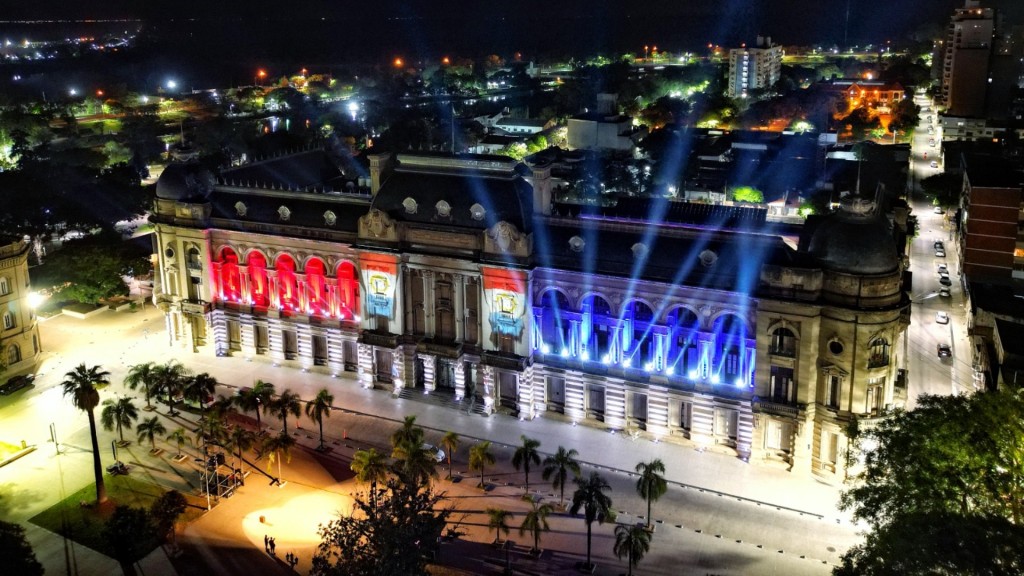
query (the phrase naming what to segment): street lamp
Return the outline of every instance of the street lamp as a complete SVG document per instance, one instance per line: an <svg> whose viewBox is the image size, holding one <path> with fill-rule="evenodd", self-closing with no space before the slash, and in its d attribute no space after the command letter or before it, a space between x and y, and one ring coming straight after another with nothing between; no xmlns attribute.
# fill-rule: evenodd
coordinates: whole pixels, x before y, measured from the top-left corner
<svg viewBox="0 0 1024 576"><path fill-rule="evenodd" d="M173 90L177 88L177 83L175 80L171 79L166 82L166 86L168 90Z"/></svg>
<svg viewBox="0 0 1024 576"><path fill-rule="evenodd" d="M354 122L356 119L357 113L359 109L359 104L356 102L349 102L347 106Z"/></svg>

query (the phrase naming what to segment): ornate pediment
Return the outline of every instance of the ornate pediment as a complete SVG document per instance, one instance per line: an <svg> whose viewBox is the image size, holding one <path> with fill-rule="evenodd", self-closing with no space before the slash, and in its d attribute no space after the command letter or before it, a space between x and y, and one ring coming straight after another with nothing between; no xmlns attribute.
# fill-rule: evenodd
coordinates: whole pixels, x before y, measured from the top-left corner
<svg viewBox="0 0 1024 576"><path fill-rule="evenodd" d="M359 218L358 227L359 237L387 241L398 241L397 231L395 226L395 222L384 212L375 208L371 208L367 214Z"/></svg>
<svg viewBox="0 0 1024 576"><path fill-rule="evenodd" d="M516 226L506 221L499 221L485 232L484 252L504 254L521 257L528 257L532 250L532 237L519 231Z"/></svg>

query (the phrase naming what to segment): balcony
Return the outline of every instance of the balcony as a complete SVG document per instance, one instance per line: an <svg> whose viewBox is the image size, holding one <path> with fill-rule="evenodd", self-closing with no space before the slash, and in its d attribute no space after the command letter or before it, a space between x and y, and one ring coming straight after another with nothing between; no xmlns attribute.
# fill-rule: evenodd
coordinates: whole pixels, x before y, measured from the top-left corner
<svg viewBox="0 0 1024 576"><path fill-rule="evenodd" d="M771 347L768 353L771 355L792 358L796 357L796 348L787 346Z"/></svg>
<svg viewBox="0 0 1024 576"><path fill-rule="evenodd" d="M800 413L806 406L802 404L778 402L764 399L756 398L753 402L753 411L786 418L799 419Z"/></svg>
<svg viewBox="0 0 1024 576"><path fill-rule="evenodd" d="M867 365L868 368L878 368L888 366L890 361L888 355L874 355L869 358Z"/></svg>

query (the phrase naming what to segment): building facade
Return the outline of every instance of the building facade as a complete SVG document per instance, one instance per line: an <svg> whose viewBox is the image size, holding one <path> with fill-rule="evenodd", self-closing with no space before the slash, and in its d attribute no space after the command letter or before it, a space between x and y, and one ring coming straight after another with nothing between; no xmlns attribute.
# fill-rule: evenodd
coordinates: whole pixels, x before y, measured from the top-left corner
<svg viewBox="0 0 1024 576"><path fill-rule="evenodd" d="M780 79L783 53L782 47L772 45L771 38L758 37L756 47L731 49L729 53L729 71L727 93L730 98L746 98L752 90L770 88Z"/></svg>
<svg viewBox="0 0 1024 576"><path fill-rule="evenodd" d="M835 480L842 478L847 425L853 418L873 418L892 400L909 303L901 288L902 265L890 233L869 203L849 203L848 210L819 226L798 251L757 227L764 223L763 210L717 207L740 224L734 230L712 225L658 225L642 220L551 216L550 167L527 167L503 157L371 155L371 190L363 195L289 189L285 182L238 185L231 170L215 179L191 166L171 166L160 179L153 219L160 280L156 301L166 314L171 346L258 358L301 369L336 374L341 397L347 380L402 395L437 395L488 414L508 414L522 421L545 417L711 448Z"/></svg>
<svg viewBox="0 0 1024 576"><path fill-rule="evenodd" d="M948 27L944 47L944 56L941 77L941 91L939 100L950 116L984 117L986 112L986 95L989 85L990 61L992 54L995 31L995 14L992 8L981 8L978 0L965 0L965 8L956 9Z"/></svg>
<svg viewBox="0 0 1024 576"><path fill-rule="evenodd" d="M28 257L31 247L25 239L5 237L0 241L0 314L2 314L2 331L0 331L0 361L5 369L0 374L0 381L32 371L35 367L41 352L41 347L36 317L30 301L31 288L28 270Z"/></svg>

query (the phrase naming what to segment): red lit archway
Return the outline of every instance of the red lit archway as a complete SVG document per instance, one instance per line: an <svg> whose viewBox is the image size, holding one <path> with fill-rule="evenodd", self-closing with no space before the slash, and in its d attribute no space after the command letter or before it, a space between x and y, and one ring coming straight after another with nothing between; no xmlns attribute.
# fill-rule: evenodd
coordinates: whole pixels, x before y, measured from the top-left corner
<svg viewBox="0 0 1024 576"><path fill-rule="evenodd" d="M253 252L248 255L247 261L250 281L250 297L252 304L256 306L267 307L269 304L269 294L267 274L267 260L260 252Z"/></svg>
<svg viewBox="0 0 1024 576"><path fill-rule="evenodd" d="M325 316L329 315L329 304L326 293L325 268L323 261L318 258L312 258L306 263L305 268L306 281L308 289L307 294L307 303L308 313L318 316Z"/></svg>
<svg viewBox="0 0 1024 576"><path fill-rule="evenodd" d="M281 308L289 310L297 310L299 305L295 273L295 263L293 258L286 254L282 254L276 259L275 269L277 273L278 299L278 304Z"/></svg>
<svg viewBox="0 0 1024 576"><path fill-rule="evenodd" d="M360 310L358 277L355 266L351 262L345 261L337 267L338 299L338 314L341 319L346 320L353 320Z"/></svg>
<svg viewBox="0 0 1024 576"><path fill-rule="evenodd" d="M219 261L221 265L220 276L220 295L223 301L238 302L241 298L241 281L238 263L239 259L236 253L230 248L225 247L221 251Z"/></svg>

